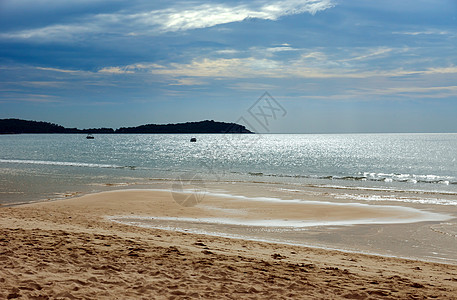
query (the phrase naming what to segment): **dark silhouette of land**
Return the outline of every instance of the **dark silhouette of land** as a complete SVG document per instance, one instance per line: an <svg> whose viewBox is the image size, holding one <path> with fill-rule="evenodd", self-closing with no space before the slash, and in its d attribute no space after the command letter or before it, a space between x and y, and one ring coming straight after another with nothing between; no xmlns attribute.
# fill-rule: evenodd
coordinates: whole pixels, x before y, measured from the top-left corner
<svg viewBox="0 0 457 300"><path fill-rule="evenodd" d="M192 122L173 124L152 124L142 125L135 127L122 127L115 130L111 128L91 128L87 129L67 128L57 124L47 122L23 120L19 119L0 119L0 134L42 133L59 133L63 134L80 133L88 134L103 133L175 133L254 133L245 128L245 126L234 123L217 122L212 120L208 120L197 122Z"/></svg>
<svg viewBox="0 0 457 300"><path fill-rule="evenodd" d="M114 132L118 133L253 133L240 124L219 122L212 121L206 120L206 121L171 124L162 125L152 124L143 125L136 127L129 127L127 128L121 127Z"/></svg>

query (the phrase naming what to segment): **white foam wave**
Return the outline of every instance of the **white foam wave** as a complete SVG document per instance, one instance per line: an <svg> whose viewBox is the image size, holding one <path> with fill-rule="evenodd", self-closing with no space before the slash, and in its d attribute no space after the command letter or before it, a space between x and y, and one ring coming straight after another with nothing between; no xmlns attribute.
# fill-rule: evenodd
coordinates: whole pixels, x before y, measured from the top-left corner
<svg viewBox="0 0 457 300"><path fill-rule="evenodd" d="M449 184L456 181L456 178L452 176L442 175L426 174L428 175L414 174L406 174L388 173L364 172L359 174L367 180L393 182L393 181L400 182L419 183L417 182L426 183L438 183Z"/></svg>
<svg viewBox="0 0 457 300"><path fill-rule="evenodd" d="M324 188L328 188L346 190L362 190L371 191L392 192L396 192L400 193L405 192L421 194L434 194L453 195L457 195L457 193L456 192L448 191L430 190L412 189L407 189L403 190L399 189L384 187L374 187L352 186L338 185L322 184L316 184L312 185L307 185L311 187Z"/></svg>
<svg viewBox="0 0 457 300"><path fill-rule="evenodd" d="M417 198L399 197L395 197L387 195L369 195L365 194L359 195L349 194L331 194L334 198L339 199L347 199L361 201L388 201L409 203L424 204L442 205L449 206L457 206L457 200L451 200L435 198Z"/></svg>

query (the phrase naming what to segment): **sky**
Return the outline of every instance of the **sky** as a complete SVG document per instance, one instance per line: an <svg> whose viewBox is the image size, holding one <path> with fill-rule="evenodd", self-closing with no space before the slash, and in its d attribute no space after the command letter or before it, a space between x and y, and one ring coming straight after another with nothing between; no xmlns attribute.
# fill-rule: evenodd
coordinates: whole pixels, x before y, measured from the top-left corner
<svg viewBox="0 0 457 300"><path fill-rule="evenodd" d="M0 0L0 118L18 118L53 122L64 126L81 128L134 126L152 123L175 123L208 119L227 122L238 122L257 132L272 133L427 132L457 132L457 0L267 0L241 1L60 0Z"/></svg>

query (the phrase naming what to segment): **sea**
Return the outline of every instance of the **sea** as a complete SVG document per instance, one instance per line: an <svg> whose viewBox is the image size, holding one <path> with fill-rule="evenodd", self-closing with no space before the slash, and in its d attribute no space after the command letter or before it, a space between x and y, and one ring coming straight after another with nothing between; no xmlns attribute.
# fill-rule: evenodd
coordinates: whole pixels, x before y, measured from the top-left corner
<svg viewBox="0 0 457 300"><path fill-rule="evenodd" d="M457 134L406 134L399 134L165 134L98 134L92 141L80 134L38 134L0 135L0 204L8 204L54 198L69 194L100 191L107 187L129 186L156 180L174 180L183 175L209 182L258 182L288 184L292 186L317 186L356 190L372 189L389 191L394 190L457 195ZM197 142L190 142L191 137L197 137Z"/></svg>

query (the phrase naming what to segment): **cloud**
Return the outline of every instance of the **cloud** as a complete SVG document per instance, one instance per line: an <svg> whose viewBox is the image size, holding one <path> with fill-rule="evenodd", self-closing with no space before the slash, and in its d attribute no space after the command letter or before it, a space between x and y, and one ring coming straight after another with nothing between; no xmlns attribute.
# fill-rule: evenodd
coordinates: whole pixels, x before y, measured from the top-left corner
<svg viewBox="0 0 457 300"><path fill-rule="evenodd" d="M428 30L426 31L409 31L397 32L393 32L393 34L406 35L416 36L419 35L448 35L451 33L447 31L433 30Z"/></svg>
<svg viewBox="0 0 457 300"><path fill-rule="evenodd" d="M34 29L18 31L10 33L1 33L0 38L9 39L38 39L42 38L46 39L61 40L63 39L68 40L72 38L76 35L93 32L95 28L73 24L69 25L62 25L58 24L60 25L55 25Z"/></svg>
<svg viewBox="0 0 457 300"><path fill-rule="evenodd" d="M266 59L258 59L250 57L248 58L226 58L212 59L206 58L199 60L194 60L190 63L184 64L172 63L169 67L162 66L159 68L154 67L148 71L153 74L165 75L173 77L179 77L183 76L190 77L202 77L225 78L245 78L253 76L282 77L282 74L275 75L275 73L280 67L277 61Z"/></svg>
<svg viewBox="0 0 457 300"><path fill-rule="evenodd" d="M63 83L60 81L22 81L24 82L20 82L20 84L25 86L40 87L51 87L56 88L61 87Z"/></svg>
<svg viewBox="0 0 457 300"><path fill-rule="evenodd" d="M104 67L99 70L98 69L98 73L111 74L131 74L139 72L144 72L145 70L154 69L163 69L164 67L160 65L153 63L139 63L130 65L122 66L114 66Z"/></svg>
<svg viewBox="0 0 457 300"><path fill-rule="evenodd" d="M71 23L58 23L36 28L12 31L0 33L0 38L7 39L65 40L67 41L92 34L102 34L109 33L126 36L137 36L145 34L157 34L167 32L172 32L211 27L218 25L242 21L246 19L253 18L268 20L275 20L284 16L305 13L313 14L334 7L333 0L286 0L280 1L265 0L252 2L246 1L236 5L208 2L187 4L179 3L167 8L148 10L143 7L141 11L136 12L120 10L113 13L101 13L90 15L82 15Z"/></svg>
<svg viewBox="0 0 457 300"><path fill-rule="evenodd" d="M39 70L55 72L66 73L77 73L82 71L73 70L69 70L56 68L42 67L35 67L35 69Z"/></svg>
<svg viewBox="0 0 457 300"><path fill-rule="evenodd" d="M276 85L261 83L254 83L244 82L241 82L234 84L230 87L233 89L240 90L261 90L259 91L272 90L278 88L278 86Z"/></svg>
<svg viewBox="0 0 457 300"><path fill-rule="evenodd" d="M234 49L222 49L224 50L220 50L216 51L217 54L226 55L234 55L239 53L241 51Z"/></svg>
<svg viewBox="0 0 457 300"><path fill-rule="evenodd" d="M148 73L159 75L165 75L171 77L190 77L201 78L205 77L218 78L247 78L256 77L279 78L292 76L309 77L325 77L332 76L331 74L325 74L321 73L323 70L318 71L301 65L294 65L285 64L279 61L268 59L260 59L252 57L246 58L222 58L214 59L206 58L182 64L177 63L173 63L167 66L152 64L148 66ZM118 74L127 72L122 70L129 70L130 73L136 69L134 64L122 67L107 67L99 71L107 74L107 70L113 70ZM333 78L339 75L333 74Z"/></svg>
<svg viewBox="0 0 457 300"><path fill-rule="evenodd" d="M417 99L424 98L436 99L440 98L457 97L457 86L452 85L448 86L431 86L427 87L414 85L409 86L391 87L381 88L383 89L375 88L362 88L355 90L351 90L348 96L351 96L355 98L366 97L372 98L374 96L381 96L411 98Z"/></svg>
<svg viewBox="0 0 457 300"><path fill-rule="evenodd" d="M453 74L457 73L457 66L452 66L448 67L436 67L430 68L427 70L422 73L429 74Z"/></svg>
<svg viewBox="0 0 457 300"><path fill-rule="evenodd" d="M393 51L393 49L389 48L380 48L378 49L370 50L369 53L355 56L355 57L344 59L340 60L343 61L350 61L363 60L370 59L376 57L385 56L389 53Z"/></svg>
<svg viewBox="0 0 457 300"><path fill-rule="evenodd" d="M400 87L381 89L383 90L377 90L377 93L382 94L421 94L440 92L445 92L450 93L454 95L457 95L457 86L445 86L423 87L419 87L415 86L413 87Z"/></svg>
<svg viewBox="0 0 457 300"><path fill-rule="evenodd" d="M287 46L282 46L280 47L273 47L266 49L269 52L275 53L278 52L297 51L301 49L294 48Z"/></svg>
<svg viewBox="0 0 457 300"><path fill-rule="evenodd" d="M457 86L441 86L425 87L413 85L409 86L394 87L378 88L374 87L360 88L351 88L347 89L330 91L326 94L310 95L300 95L292 97L293 100L297 98L302 99L327 100L331 101L346 100L361 100L384 99L394 100L397 99L436 99L453 97L457 97ZM390 84L394 84L392 81ZM368 81L366 84L369 85Z"/></svg>
<svg viewBox="0 0 457 300"><path fill-rule="evenodd" d="M223 4L204 4L193 7L181 8L172 8L131 16L147 24L156 25L163 31L177 31L210 27L217 25L242 21L249 18L255 18L269 20L276 20L283 16L305 13L305 12L314 14L320 11L325 10L334 6L332 0L285 0L281 1L264 1L238 5L236 6L231 6Z"/></svg>
<svg viewBox="0 0 457 300"><path fill-rule="evenodd" d="M202 81L194 78L177 78L175 82L168 84L171 86L189 86L202 85L206 83Z"/></svg>
<svg viewBox="0 0 457 300"><path fill-rule="evenodd" d="M103 68L98 71L99 73L112 74L132 74L135 72L131 70L130 70L126 67L120 68L122 67L107 67Z"/></svg>
<svg viewBox="0 0 457 300"><path fill-rule="evenodd" d="M2 96L0 101L4 103L7 102L23 102L42 103L57 103L62 102L56 98L58 97L56 97L51 95L43 94L17 94L13 93L15 94L6 94Z"/></svg>
<svg viewBox="0 0 457 300"><path fill-rule="evenodd" d="M356 64L360 61L386 55L391 52L398 53L392 49L379 49L367 50L368 54L345 58L330 57L323 52L313 51L301 54L297 59L283 60L277 60L270 57L260 58L253 56L242 58L207 58L194 59L188 63L171 63L167 65L161 65L153 63L146 63L112 67L105 67L98 72L102 73L125 74L142 73L146 72L152 74L165 76L169 78L217 78L222 79L265 78L314 78L318 79L339 78L347 78L358 79L380 77L388 78L415 75L457 74L457 66L422 68L408 69L385 66L381 68L363 64ZM262 53L266 50L259 50L255 53Z"/></svg>

